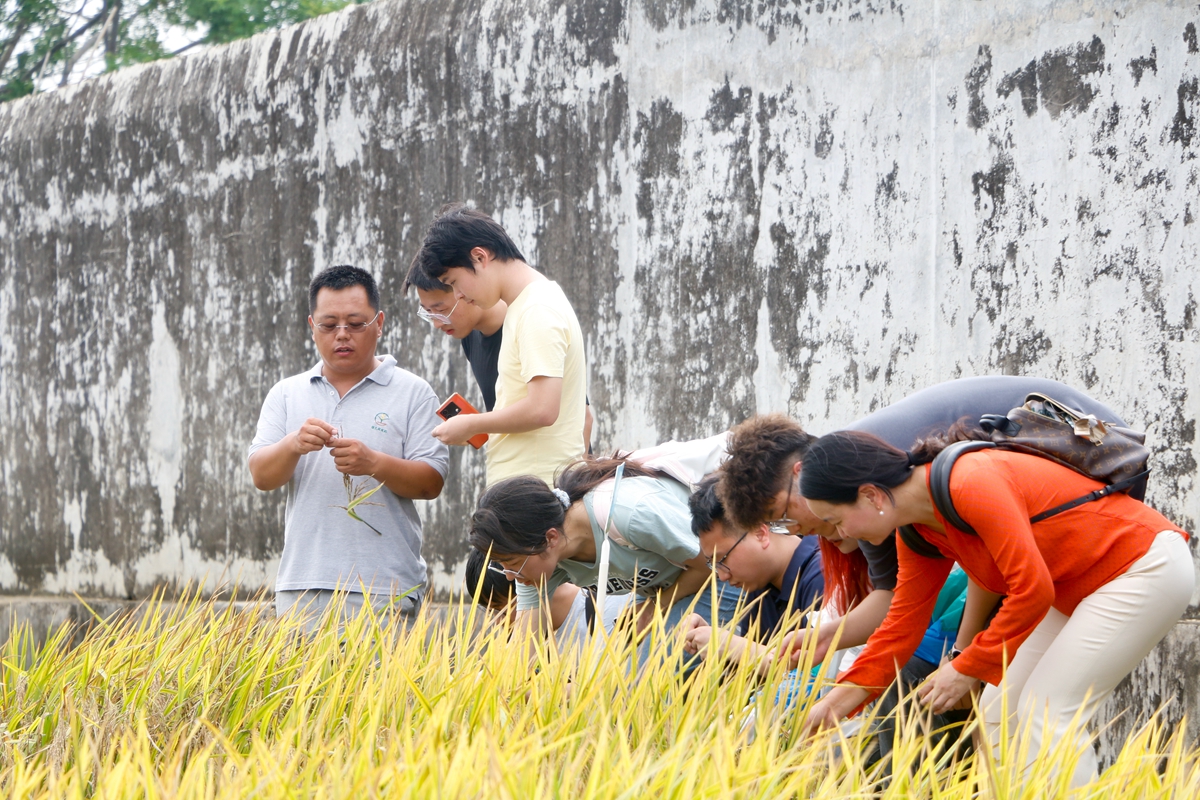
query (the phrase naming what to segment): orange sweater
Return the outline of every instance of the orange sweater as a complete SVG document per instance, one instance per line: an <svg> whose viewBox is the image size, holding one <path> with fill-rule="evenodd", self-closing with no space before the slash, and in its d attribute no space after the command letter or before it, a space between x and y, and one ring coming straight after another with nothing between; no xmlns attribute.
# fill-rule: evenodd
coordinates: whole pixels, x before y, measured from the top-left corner
<svg viewBox="0 0 1200 800"><path fill-rule="evenodd" d="M1152 508L1120 492L1030 525L1030 517L1104 486L1045 458L1000 450L986 450L965 454L956 463L949 483L956 511L979 535L960 532L937 515L948 533L942 534L919 524L916 530L945 555L946 559L928 559L914 553L896 536L899 568L894 596L887 616L855 663L838 680L880 690L895 680L897 665L906 663L920 644L938 594L955 560L980 587L1006 596L989 627L980 633L953 663L960 672L997 685L1004 666L1052 607L1069 616L1089 594L1121 574L1146 553L1159 531L1172 530L1188 535Z"/></svg>

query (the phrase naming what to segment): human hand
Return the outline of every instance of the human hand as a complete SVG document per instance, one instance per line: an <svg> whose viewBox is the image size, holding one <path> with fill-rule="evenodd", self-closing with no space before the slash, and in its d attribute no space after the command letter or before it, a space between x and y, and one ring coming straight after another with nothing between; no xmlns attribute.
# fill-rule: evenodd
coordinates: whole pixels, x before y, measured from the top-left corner
<svg viewBox="0 0 1200 800"><path fill-rule="evenodd" d="M466 445L469 439L484 431L474 430L474 421L470 418L478 416L474 414L460 414L441 423L433 429L432 436L447 445Z"/></svg>
<svg viewBox="0 0 1200 800"><path fill-rule="evenodd" d="M843 715L838 712L836 704L827 696L810 708L803 727L805 735L812 736L824 729L834 727L838 724Z"/></svg>
<svg viewBox="0 0 1200 800"><path fill-rule="evenodd" d="M706 624L689 629L685 634L683 646L684 651L693 655L698 654L703 655L707 648L713 634L713 628Z"/></svg>
<svg viewBox="0 0 1200 800"><path fill-rule="evenodd" d="M708 621L703 617L696 613L691 613L680 625L681 631L686 634L696 628L709 625Z"/></svg>
<svg viewBox="0 0 1200 800"><path fill-rule="evenodd" d="M926 681L918 688L918 696L923 703L929 706L932 711L939 714L951 709L966 695L978 687L980 680L959 672L950 662L946 662Z"/></svg>
<svg viewBox="0 0 1200 800"><path fill-rule="evenodd" d="M355 476L374 475L378 470L375 459L376 453L360 441L347 438L331 438L328 443L337 470L344 474Z"/></svg>
<svg viewBox="0 0 1200 800"><path fill-rule="evenodd" d="M294 433L296 451L301 455L316 451L325 447L330 439L334 437L337 432L335 428L322 420L315 418L308 418L304 424Z"/></svg>
<svg viewBox="0 0 1200 800"><path fill-rule="evenodd" d="M817 631L815 640L810 629L801 629L785 634L778 650L778 657L788 657L789 669L797 669L804 658L806 646L811 652L810 663L814 665L822 663L827 654L837 630L837 626L823 625Z"/></svg>

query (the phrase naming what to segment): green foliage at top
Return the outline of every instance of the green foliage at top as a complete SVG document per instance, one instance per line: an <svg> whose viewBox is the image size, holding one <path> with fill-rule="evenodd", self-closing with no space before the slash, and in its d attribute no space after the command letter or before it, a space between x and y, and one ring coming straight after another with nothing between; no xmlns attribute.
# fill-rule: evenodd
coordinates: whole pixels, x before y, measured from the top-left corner
<svg viewBox="0 0 1200 800"><path fill-rule="evenodd" d="M0 102L83 79L89 63L102 60L104 71L173 56L198 46L224 43L335 11L357 0L141 0L0 0ZM188 36L187 44L172 50L164 42L165 34L171 28Z"/></svg>

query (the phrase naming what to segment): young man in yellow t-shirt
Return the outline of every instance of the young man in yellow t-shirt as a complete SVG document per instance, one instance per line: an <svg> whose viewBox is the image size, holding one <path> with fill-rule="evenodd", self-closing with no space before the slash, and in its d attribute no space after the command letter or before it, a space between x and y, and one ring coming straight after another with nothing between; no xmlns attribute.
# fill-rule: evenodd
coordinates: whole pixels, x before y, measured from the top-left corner
<svg viewBox="0 0 1200 800"><path fill-rule="evenodd" d="M445 208L430 227L412 265L428 277L451 287L460 300L488 309L501 300L508 306L503 325L494 411L455 417L434 428L433 435L444 443L460 445L480 432L491 436L487 448L487 485L515 475L536 475L552 485L557 470L587 451L581 433L585 424L586 366L583 336L576 316L562 289L528 264L501 226L484 213L458 204Z"/></svg>

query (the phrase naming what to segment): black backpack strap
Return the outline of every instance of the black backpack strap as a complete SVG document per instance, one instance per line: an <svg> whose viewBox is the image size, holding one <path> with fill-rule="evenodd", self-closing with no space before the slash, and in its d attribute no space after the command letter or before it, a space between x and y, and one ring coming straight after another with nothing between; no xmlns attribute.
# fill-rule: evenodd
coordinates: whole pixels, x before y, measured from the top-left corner
<svg viewBox="0 0 1200 800"><path fill-rule="evenodd" d="M948 523L960 531L973 535L977 535L973 528L960 518L954 507L950 491L950 476L956 460L965 453L995 447L996 443L988 441L969 440L952 443L936 456L931 465L929 486L932 500L937 510Z"/></svg>
<svg viewBox="0 0 1200 800"><path fill-rule="evenodd" d="M1040 513L1030 518L1030 524L1036 523L1079 506L1102 498L1117 492L1125 491L1150 474L1148 470L1110 485Z"/></svg>
<svg viewBox="0 0 1200 800"><path fill-rule="evenodd" d="M944 556L935 546L919 535L915 528L910 525L903 525L898 530L899 536L910 550L922 557L933 559L944 558Z"/></svg>

